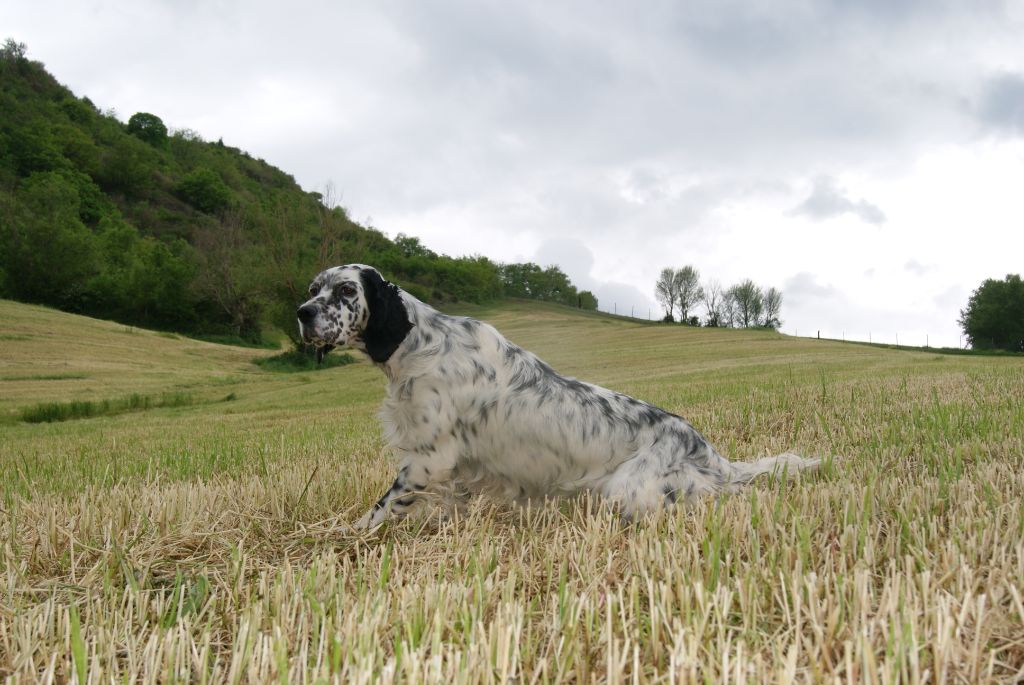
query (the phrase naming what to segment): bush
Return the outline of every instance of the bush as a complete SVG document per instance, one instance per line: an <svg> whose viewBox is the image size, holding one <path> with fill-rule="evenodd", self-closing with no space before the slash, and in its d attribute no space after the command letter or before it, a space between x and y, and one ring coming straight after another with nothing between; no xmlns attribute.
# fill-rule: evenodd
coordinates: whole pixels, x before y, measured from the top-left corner
<svg viewBox="0 0 1024 685"><path fill-rule="evenodd" d="M353 363L357 360L349 353L332 353L325 356L319 365L316 361L315 356L300 349L294 349L277 355L257 359L253 362L267 371L288 373L293 372L313 371L347 365Z"/></svg>
<svg viewBox="0 0 1024 685"><path fill-rule="evenodd" d="M128 122L127 129L130 134L134 135L145 142L156 147L166 147L167 143L167 128L159 117L150 113L140 112L133 115Z"/></svg>
<svg viewBox="0 0 1024 685"><path fill-rule="evenodd" d="M1024 352L1024 282L1018 274L1010 274L1004 280L986 279L970 297L967 307L961 311L959 322L973 349L980 350L998 349L1015 352Z"/></svg>
<svg viewBox="0 0 1024 685"><path fill-rule="evenodd" d="M230 207L233 203L233 196L230 190L217 173L207 168L198 168L187 175L175 186L175 193L184 201L199 211L211 214L217 213Z"/></svg>

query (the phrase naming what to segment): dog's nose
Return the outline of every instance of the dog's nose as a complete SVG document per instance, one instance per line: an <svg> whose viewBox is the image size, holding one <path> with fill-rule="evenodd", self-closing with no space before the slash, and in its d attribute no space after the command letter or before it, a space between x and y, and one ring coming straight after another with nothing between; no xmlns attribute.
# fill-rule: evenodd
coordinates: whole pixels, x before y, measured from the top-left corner
<svg viewBox="0 0 1024 685"><path fill-rule="evenodd" d="M317 309L312 305L305 305L298 308L297 313L298 320L302 323L308 325L314 320L317 314Z"/></svg>

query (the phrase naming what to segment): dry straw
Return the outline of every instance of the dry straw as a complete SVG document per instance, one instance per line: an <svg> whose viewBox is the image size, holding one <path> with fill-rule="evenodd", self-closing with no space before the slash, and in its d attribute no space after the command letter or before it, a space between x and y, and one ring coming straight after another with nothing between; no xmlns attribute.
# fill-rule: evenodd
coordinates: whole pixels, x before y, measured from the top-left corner
<svg viewBox="0 0 1024 685"><path fill-rule="evenodd" d="M4 480L0 488L0 676L12 682L447 682L660 682L1001 683L1024 679L1024 364L1020 360L957 358L786 339L772 334L701 331L633 324L523 306L482 313L564 370L643 397L687 416L733 458L783 450L843 455L815 476L761 481L742 494L670 511L629 526L589 498L514 510L481 501L455 520L406 522L359 535L347 527L386 486L392 475L373 415L382 383L366 363L288 379L250 368L253 352L237 352L190 370L188 392L211 397L236 392L235 402L167 408L46 425L6 424L0 451ZM130 381L158 386L157 367L113 371L108 397L121 396ZM82 381L35 380L17 389L25 404L53 399L52 383ZM172 358L202 344L152 337ZM73 361L67 374L88 374L98 361ZM183 391L165 378L161 392Z"/></svg>

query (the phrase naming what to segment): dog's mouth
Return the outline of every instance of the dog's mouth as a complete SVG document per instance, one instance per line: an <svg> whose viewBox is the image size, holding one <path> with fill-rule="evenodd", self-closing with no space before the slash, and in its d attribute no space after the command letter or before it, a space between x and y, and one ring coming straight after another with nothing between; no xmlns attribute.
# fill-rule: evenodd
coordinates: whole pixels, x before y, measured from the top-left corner
<svg viewBox="0 0 1024 685"><path fill-rule="evenodd" d="M334 349L334 345L327 344L323 344L316 347L316 352L315 352L317 364L321 364L323 360L327 353Z"/></svg>
<svg viewBox="0 0 1024 685"><path fill-rule="evenodd" d="M301 331L301 337L304 343L314 347L317 364L321 364L326 354L335 348L335 345L327 342L309 333L303 328Z"/></svg>

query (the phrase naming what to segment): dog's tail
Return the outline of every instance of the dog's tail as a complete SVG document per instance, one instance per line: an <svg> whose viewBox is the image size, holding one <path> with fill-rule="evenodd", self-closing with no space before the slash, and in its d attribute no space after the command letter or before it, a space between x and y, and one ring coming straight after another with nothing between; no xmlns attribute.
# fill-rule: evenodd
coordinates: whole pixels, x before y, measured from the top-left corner
<svg viewBox="0 0 1024 685"><path fill-rule="evenodd" d="M762 458L752 462L730 462L730 473L729 484L738 487L746 484L756 477L765 474L772 474L776 476L793 475L801 471L817 469L823 461L819 458L807 458L791 453L784 453L776 456Z"/></svg>

